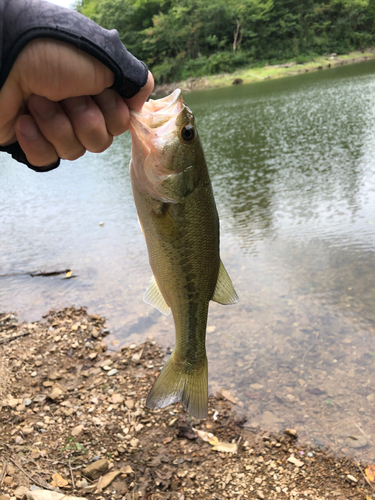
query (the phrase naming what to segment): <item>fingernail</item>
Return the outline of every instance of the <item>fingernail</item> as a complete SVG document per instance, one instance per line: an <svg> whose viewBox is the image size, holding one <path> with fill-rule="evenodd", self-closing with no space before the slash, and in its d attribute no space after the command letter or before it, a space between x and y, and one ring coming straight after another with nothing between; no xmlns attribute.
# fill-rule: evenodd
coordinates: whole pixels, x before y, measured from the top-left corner
<svg viewBox="0 0 375 500"><path fill-rule="evenodd" d="M18 121L17 126L18 130L25 138L30 139L34 139L39 136L39 131L32 117L28 116L24 116Z"/></svg>
<svg viewBox="0 0 375 500"><path fill-rule="evenodd" d="M31 105L38 115L39 115L44 119L48 119L52 118L55 114L55 105L45 98L40 96L32 96Z"/></svg>
<svg viewBox="0 0 375 500"><path fill-rule="evenodd" d="M85 97L70 97L72 98L68 98L63 101L64 105L70 112L77 113L84 111L87 107L87 98Z"/></svg>

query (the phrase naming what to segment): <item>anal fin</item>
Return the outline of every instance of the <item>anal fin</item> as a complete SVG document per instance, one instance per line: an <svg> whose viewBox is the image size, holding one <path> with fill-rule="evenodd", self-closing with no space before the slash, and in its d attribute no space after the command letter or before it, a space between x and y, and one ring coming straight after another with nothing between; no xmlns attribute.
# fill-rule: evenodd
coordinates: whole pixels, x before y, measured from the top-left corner
<svg viewBox="0 0 375 500"><path fill-rule="evenodd" d="M219 303L223 305L228 305L237 303L239 299L237 294L234 288L231 280L221 260L220 262L219 273L215 290L213 296L211 300Z"/></svg>
<svg viewBox="0 0 375 500"><path fill-rule="evenodd" d="M153 306L161 312L162 314L169 315L171 311L169 307L161 293L157 284L154 276L152 276L148 287L143 297L144 302L148 304Z"/></svg>

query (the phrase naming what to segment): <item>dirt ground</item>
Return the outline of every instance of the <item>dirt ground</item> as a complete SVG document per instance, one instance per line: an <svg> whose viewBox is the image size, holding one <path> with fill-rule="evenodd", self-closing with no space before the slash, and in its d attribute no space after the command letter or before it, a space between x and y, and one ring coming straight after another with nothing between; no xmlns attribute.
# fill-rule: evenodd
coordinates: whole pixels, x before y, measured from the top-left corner
<svg viewBox="0 0 375 500"><path fill-rule="evenodd" d="M202 421L190 418L180 405L153 412L144 407L146 395L164 362L165 352L154 342L128 346L119 351L109 350L103 340L109 332L102 317L88 315L85 309L68 308L58 312L52 311L40 321L32 324L19 324L13 314L0 314L0 500L23 498L43 499L80 497L91 499L174 499L178 500L197 499L315 499L375 499L375 478L371 476L372 464L360 464L344 456L338 457L328 450L309 448L298 440L298 430L289 429L278 436L249 427L239 407L232 403L233 396L224 389L219 395L210 397L208 419ZM41 497L43 490L51 492Z"/></svg>

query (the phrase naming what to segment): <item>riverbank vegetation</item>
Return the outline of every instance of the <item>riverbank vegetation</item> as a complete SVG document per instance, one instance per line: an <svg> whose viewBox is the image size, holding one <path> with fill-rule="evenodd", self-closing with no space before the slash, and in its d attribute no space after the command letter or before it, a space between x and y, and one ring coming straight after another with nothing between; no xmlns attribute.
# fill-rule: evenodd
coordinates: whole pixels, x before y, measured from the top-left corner
<svg viewBox="0 0 375 500"><path fill-rule="evenodd" d="M361 50L375 44L375 0L265 0L76 0L76 9L108 29L117 28L122 41L133 54L145 61L154 74L157 82L161 83L234 71L238 69L280 64L286 61L305 63L318 56L334 53L345 54L354 50Z"/></svg>

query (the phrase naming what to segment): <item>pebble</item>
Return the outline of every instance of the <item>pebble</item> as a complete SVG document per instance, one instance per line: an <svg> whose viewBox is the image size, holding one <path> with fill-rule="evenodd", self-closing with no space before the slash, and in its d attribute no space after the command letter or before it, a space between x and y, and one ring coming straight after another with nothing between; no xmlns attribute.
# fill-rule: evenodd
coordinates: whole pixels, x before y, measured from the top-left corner
<svg viewBox="0 0 375 500"><path fill-rule="evenodd" d="M129 399L131 400L126 400L125 403L126 407L130 410L134 407L134 400L133 400Z"/></svg>
<svg viewBox="0 0 375 500"><path fill-rule="evenodd" d="M27 487L23 486L19 486L14 492L14 496L18 499L22 500L25 497L29 490Z"/></svg>
<svg viewBox="0 0 375 500"><path fill-rule="evenodd" d="M108 376L112 376L118 373L118 370L117 369L114 369L110 370L107 374Z"/></svg>
<svg viewBox="0 0 375 500"><path fill-rule="evenodd" d="M357 483L358 481L355 477L349 474L350 475L347 475L348 480L349 480L354 483Z"/></svg>
<svg viewBox="0 0 375 500"><path fill-rule="evenodd" d="M63 390L56 386L52 389L52 391L49 396L51 400L52 399L54 401L58 399L63 395Z"/></svg>
<svg viewBox="0 0 375 500"><path fill-rule="evenodd" d="M27 398L26 397L23 401L23 404L26 406L28 406L32 404L32 400Z"/></svg>
<svg viewBox="0 0 375 500"><path fill-rule="evenodd" d="M109 467L109 461L105 459L100 459L92 463L84 469L82 470L82 474L88 477L93 480L97 479L108 471Z"/></svg>
<svg viewBox="0 0 375 500"><path fill-rule="evenodd" d="M288 458L288 462L289 462L296 466L297 467L302 467L304 464L305 463L299 460L295 457L293 455Z"/></svg>
<svg viewBox="0 0 375 500"><path fill-rule="evenodd" d="M80 435L84 428L84 426L83 425L79 425L77 426L71 431L71 435L74 437L78 436L79 435Z"/></svg>

